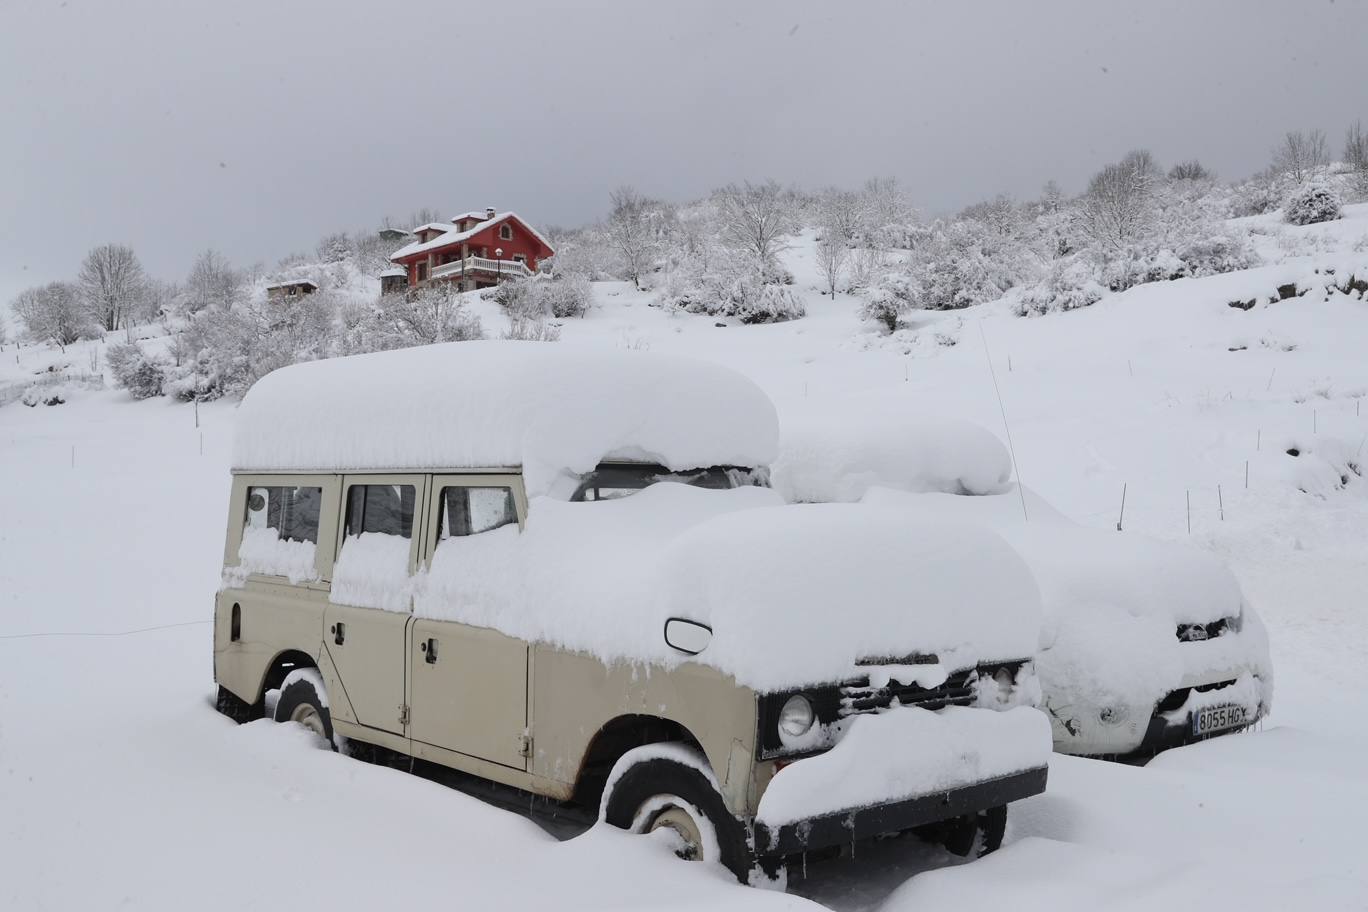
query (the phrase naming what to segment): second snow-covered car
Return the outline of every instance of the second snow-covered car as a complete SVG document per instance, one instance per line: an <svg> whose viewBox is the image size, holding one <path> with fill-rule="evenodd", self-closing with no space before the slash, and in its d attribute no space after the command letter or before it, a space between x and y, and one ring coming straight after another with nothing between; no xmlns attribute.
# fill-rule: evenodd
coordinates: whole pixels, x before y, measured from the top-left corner
<svg viewBox="0 0 1368 912"><path fill-rule="evenodd" d="M1136 535L1084 528L1070 521L1029 489L1017 488L1006 448L988 431L957 419L909 417L905 399L874 395L802 411L785 418L781 456L774 466L775 487L793 502L856 501L931 522L974 523L997 532L1027 561L1041 590L1044 614L1036 666L1057 752L1104 757L1143 757L1169 747L1252 726L1270 710L1273 681L1266 630L1229 568L1209 553Z"/></svg>
<svg viewBox="0 0 1368 912"><path fill-rule="evenodd" d="M308 363L277 370L254 385L239 409L222 585L215 611L214 663L221 710L241 720L261 715L272 693L276 719L442 765L529 793L598 809L609 823L636 831L669 830L681 856L719 860L744 880L758 870L777 877L787 857L915 828L962 852L1001 841L1007 803L1043 790L1051 739L1029 657L1038 639L1039 595L1024 562L996 535L980 528L928 523L860 505L789 506L761 483L777 449L778 425L772 404L754 384L720 367L637 352L577 350L568 345L471 342Z"/></svg>

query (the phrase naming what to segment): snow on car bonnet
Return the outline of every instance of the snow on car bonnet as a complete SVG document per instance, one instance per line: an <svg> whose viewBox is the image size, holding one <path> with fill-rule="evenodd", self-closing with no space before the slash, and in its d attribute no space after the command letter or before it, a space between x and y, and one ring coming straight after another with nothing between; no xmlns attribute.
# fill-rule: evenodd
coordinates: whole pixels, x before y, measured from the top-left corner
<svg viewBox="0 0 1368 912"><path fill-rule="evenodd" d="M990 431L960 419L913 413L915 406L906 396L877 395L853 396L823 406L786 409L781 416L781 452L773 467L772 484L790 503L857 502L870 487L881 486L910 491L961 494L991 494L1005 489L1013 471L1008 451Z"/></svg>
<svg viewBox="0 0 1368 912"><path fill-rule="evenodd" d="M935 653L947 668L966 667L980 660L1022 658L1033 654L1038 636L1039 599L1034 582L1016 554L991 532L948 524L928 525L894 512L855 505L784 506L774 491L752 487L719 491L663 482L621 500L582 504L540 497L531 504L525 529L509 526L485 534L447 539L439 545L414 607L416 615L493 628L513 636L592 654L606 662L625 661L671 665L693 660L733 675L738 682L761 691L848 679L859 661ZM667 647L662 630L669 617L680 617L712 627L711 643L695 658Z"/></svg>
<svg viewBox="0 0 1368 912"><path fill-rule="evenodd" d="M241 471L433 470L490 467L522 467L529 496L547 491L562 472L584 473L608 458L637 459L679 470L717 465L768 466L777 451L777 420L771 402L754 384L736 372L706 362L642 352L578 348L566 343L458 342L297 364L271 373L252 386L240 408L232 466Z"/></svg>

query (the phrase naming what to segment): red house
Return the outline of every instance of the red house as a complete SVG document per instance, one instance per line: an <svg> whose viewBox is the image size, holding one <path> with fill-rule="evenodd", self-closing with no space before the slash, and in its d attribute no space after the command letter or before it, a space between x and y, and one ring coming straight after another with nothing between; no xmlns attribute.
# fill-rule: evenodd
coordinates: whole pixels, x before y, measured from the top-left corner
<svg viewBox="0 0 1368 912"><path fill-rule="evenodd" d="M542 235L513 212L499 213L490 207L483 212L469 212L453 218L450 223L429 223L412 229L415 240L390 255L390 260L407 270L407 283L411 289L438 280L456 282L462 291L491 286L508 277L528 277L534 274L540 261L554 254L554 250Z"/></svg>

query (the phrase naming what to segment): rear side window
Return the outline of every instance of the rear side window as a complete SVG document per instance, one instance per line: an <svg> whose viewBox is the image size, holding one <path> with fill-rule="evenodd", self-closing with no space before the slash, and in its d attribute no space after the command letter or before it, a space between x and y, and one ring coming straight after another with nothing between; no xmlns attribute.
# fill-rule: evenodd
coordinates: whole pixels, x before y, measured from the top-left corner
<svg viewBox="0 0 1368 912"><path fill-rule="evenodd" d="M337 604L406 612L410 606L411 590L410 565L411 561L416 489L414 485L394 484L349 485L346 501L345 533L333 572L330 600Z"/></svg>
<svg viewBox="0 0 1368 912"><path fill-rule="evenodd" d="M274 530L277 540L317 544L318 537L322 492L320 487L270 486L259 486L248 489L245 526L247 531Z"/></svg>
<svg viewBox="0 0 1368 912"><path fill-rule="evenodd" d="M376 533L412 539L415 498L415 488L410 485L353 485L348 492L346 519L346 535L352 536L368 533Z"/></svg>
<svg viewBox="0 0 1368 912"><path fill-rule="evenodd" d="M512 488L500 486L479 486L475 487L448 487L443 489L441 515L439 519L439 540L481 533L518 522Z"/></svg>

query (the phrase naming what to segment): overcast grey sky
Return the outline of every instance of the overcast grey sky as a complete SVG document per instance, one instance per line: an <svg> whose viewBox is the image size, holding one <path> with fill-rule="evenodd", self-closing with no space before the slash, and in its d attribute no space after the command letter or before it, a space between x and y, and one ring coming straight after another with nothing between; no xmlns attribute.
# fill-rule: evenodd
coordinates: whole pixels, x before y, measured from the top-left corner
<svg viewBox="0 0 1368 912"><path fill-rule="evenodd" d="M575 224L602 216L610 188L626 182L666 199L687 200L727 181L770 177L803 185L858 184L871 175L897 174L927 211L944 210L1001 192L1030 196L1050 177L1074 192L1099 165L1143 144L1165 163L1195 155L1227 178L1261 169L1282 130L1324 127L1337 153L1348 122L1368 118L1368 3L1363 0L884 2L442 2L393 4L347 0L177 0L0 0L0 302L27 285L72 276L87 248L109 240L132 244L154 275L181 279L197 251L212 246L242 264L309 249L325 231L364 227L428 204L453 213L489 205L515 209L537 224Z"/></svg>

